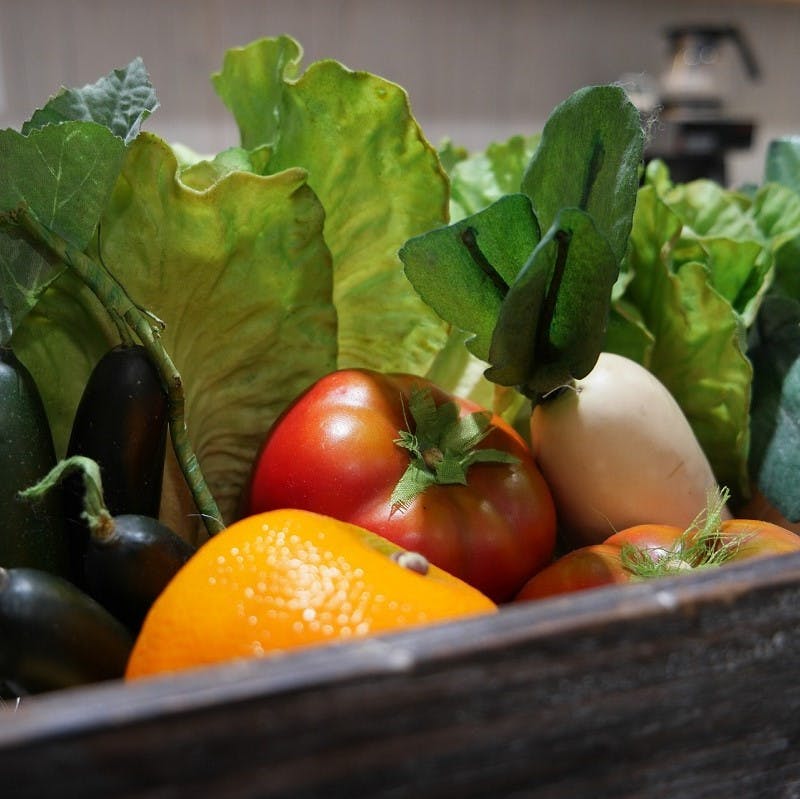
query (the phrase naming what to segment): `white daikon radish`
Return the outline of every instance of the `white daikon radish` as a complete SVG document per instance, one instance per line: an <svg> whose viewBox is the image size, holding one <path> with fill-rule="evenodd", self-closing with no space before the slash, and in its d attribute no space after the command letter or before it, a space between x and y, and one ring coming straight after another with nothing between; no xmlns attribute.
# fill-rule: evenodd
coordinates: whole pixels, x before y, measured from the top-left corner
<svg viewBox="0 0 800 799"><path fill-rule="evenodd" d="M706 506L708 494L718 486L709 463L678 403L654 374L632 360L613 354L602 352L594 369L576 385L537 405L531 417L532 450L554 496L560 524L566 541L573 547L601 542L614 532L640 523L661 523L687 527Z"/></svg>

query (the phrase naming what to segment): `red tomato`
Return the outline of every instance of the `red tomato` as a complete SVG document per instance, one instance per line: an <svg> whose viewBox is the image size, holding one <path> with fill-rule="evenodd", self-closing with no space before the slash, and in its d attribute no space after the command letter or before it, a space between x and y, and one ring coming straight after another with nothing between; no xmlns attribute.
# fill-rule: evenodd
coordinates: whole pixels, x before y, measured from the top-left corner
<svg viewBox="0 0 800 799"><path fill-rule="evenodd" d="M738 539L738 545L731 555L728 561L739 561L752 558L782 554L800 549L800 535L774 524L765 521L744 519L732 519L723 522L721 526L721 534L724 541L729 542Z"/></svg>
<svg viewBox="0 0 800 799"><path fill-rule="evenodd" d="M601 544L582 547L566 554L532 577L517 595L516 601L530 600L612 584L629 582L647 578L632 571L623 563L622 552L624 546L631 547L654 565L652 577L658 576L658 562L667 557L672 557L671 570L666 574L673 574L682 568L689 570L697 566L692 561L692 547L697 542L696 531L666 525L645 524L632 527L612 535ZM800 550L800 535L765 521L757 520L731 519L721 522L718 532L708 539L710 553L725 551L721 564Z"/></svg>
<svg viewBox="0 0 800 799"><path fill-rule="evenodd" d="M517 601L536 599L559 594L583 590L612 584L629 582L632 576L623 567L620 558L620 548L604 544L597 544L576 549L562 556L552 564L541 571L528 581L517 596Z"/></svg>
<svg viewBox="0 0 800 799"><path fill-rule="evenodd" d="M380 373L367 370L340 370L321 379L291 404L271 428L257 458L242 508L245 515L280 508L296 508L314 511L362 526L409 550L420 552L432 563L466 581L497 602L511 599L527 579L551 560L555 542L555 511L550 492L523 440L506 422L464 399L453 397L424 379L409 375ZM421 433L409 411L413 392L425 388L437 408L454 402L453 417L461 419L482 411L490 421L487 435L475 446L479 455L495 449L515 457L514 463L474 462L466 470L466 484L431 484L413 499L399 505L392 501L393 491L411 463L410 451L397 443L402 432Z"/></svg>

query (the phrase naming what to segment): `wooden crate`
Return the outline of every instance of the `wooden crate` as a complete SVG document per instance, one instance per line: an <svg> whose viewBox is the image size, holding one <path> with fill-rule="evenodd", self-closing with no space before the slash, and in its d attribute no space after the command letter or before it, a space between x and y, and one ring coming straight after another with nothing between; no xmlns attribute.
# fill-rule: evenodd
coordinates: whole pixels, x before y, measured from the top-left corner
<svg viewBox="0 0 800 799"><path fill-rule="evenodd" d="M800 797L800 557L799 553L646 584L605 588L566 597L503 608L499 615L126 685L117 682L28 699L0 714L0 795L13 799L50 796L107 799L185 797L534 797L541 799L628 797L709 798Z"/></svg>

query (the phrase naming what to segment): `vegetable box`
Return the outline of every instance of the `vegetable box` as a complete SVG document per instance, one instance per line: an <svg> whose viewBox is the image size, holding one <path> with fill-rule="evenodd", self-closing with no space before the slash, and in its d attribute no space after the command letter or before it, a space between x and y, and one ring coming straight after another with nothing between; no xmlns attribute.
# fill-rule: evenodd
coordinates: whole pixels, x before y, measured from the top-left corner
<svg viewBox="0 0 800 799"><path fill-rule="evenodd" d="M240 144L208 158L141 129L158 104L141 59L83 89L61 89L18 130L0 130L0 352L5 367L25 366L41 396L25 430L7 411L20 443L3 451L0 517L20 509L19 520L0 535L0 566L68 570L79 591L84 552L59 552L31 527L32 508L15 504L56 457L65 465L84 387L108 351L144 352L157 371L158 429L146 424L153 468L129 470L154 493L148 532L164 527L182 545L163 544L159 569L121 568L144 597L136 623L193 549L237 519L260 453L280 477L293 462L294 435L276 456L260 446L297 397L330 374L351 370L412 375L502 417L523 450L457 454L452 439L481 442L489 415L476 411L468 436L449 418L428 417L444 447L418 447L428 399L410 405L417 430L394 431L412 456L409 486L386 493L392 512L407 511L437 476L461 489L467 471L489 460L516 469L535 456L555 505L537 568L550 559L557 526L580 516L565 513L564 498L594 512L609 494L641 511L645 474L658 489L645 522L678 505L672 477L682 470L629 434L632 411L621 414L622 441L577 446L574 464L546 473L541 418L585 384L601 359L624 357L663 385L702 466L688 488L703 495L713 482L739 511L753 487L790 522L800 520L798 405L800 381L800 143L789 138L771 146L763 184L734 191L705 180L675 185L662 163L643 164L643 122L620 86L586 87L558 105L542 131L468 154L450 141L435 149L422 135L404 90L389 81L324 60L300 73L301 47L286 35L230 51L212 81L239 126ZM800 552L503 606L498 613L130 682L102 676L90 684L0 700L0 772L5 790L16 797L307 796L729 797L800 796ZM89 462L119 451L115 437L97 433L97 414L111 406L99 392L91 406L92 451L72 456ZM600 454L642 452L649 466L617 474ZM130 643L121 620L103 607L104 641ZM561 481L590 474L597 501ZM45 437L34 458L23 451L34 427ZM491 589L511 600L525 575L512 575L514 584ZM18 379L4 381L6 398L20 403ZM500 556L491 555L485 585L493 586ZM11 661L38 662L7 648ZM603 510L603 526L622 528ZM560 432L549 451L562 455ZM164 576L154 588L139 577ZM77 539L54 535L68 549Z"/></svg>
<svg viewBox="0 0 800 799"><path fill-rule="evenodd" d="M239 797L378 796L687 797L793 797L800 791L800 693L796 673L800 657L800 553L652 583L608 588L503 609L497 617L476 619L126 685L114 682L23 700L18 707L7 705L0 716L0 772L13 797L72 796L85 798L207 795Z"/></svg>

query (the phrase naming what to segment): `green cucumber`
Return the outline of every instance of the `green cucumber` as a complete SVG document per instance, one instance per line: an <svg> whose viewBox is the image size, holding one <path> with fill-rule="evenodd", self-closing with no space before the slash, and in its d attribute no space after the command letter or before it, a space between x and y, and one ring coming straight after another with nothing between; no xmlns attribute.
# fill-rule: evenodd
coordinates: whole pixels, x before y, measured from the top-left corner
<svg viewBox="0 0 800 799"><path fill-rule="evenodd" d="M69 562L61 495L54 493L41 503L26 502L18 496L18 492L34 484L50 471L56 462L52 435L39 391L30 373L9 348L0 346L0 566L35 568L66 576Z"/></svg>

